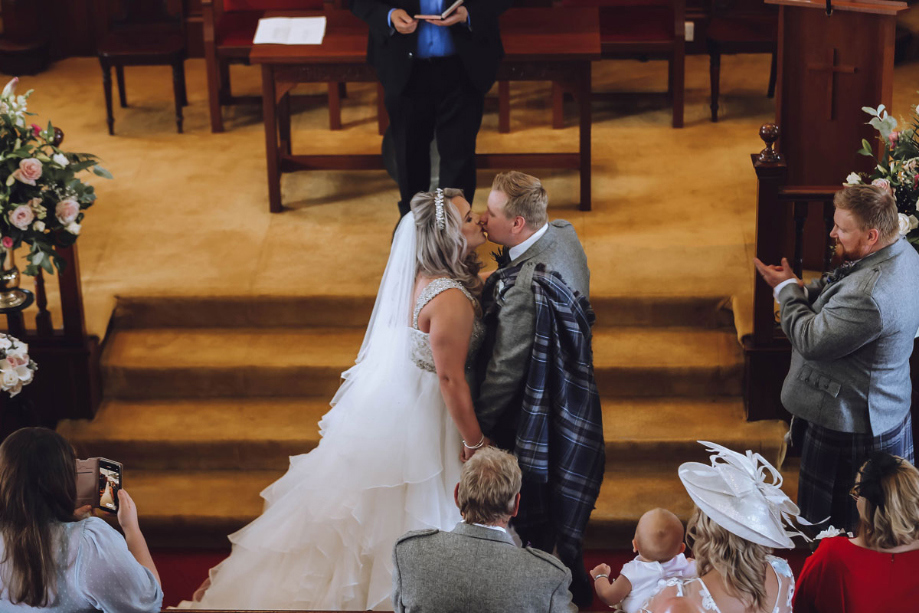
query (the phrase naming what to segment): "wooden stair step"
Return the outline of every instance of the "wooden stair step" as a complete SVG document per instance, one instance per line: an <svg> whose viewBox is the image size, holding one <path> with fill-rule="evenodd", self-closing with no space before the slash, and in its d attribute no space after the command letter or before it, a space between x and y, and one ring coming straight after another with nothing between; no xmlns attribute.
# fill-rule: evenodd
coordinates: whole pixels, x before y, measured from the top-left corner
<svg viewBox="0 0 919 613"><path fill-rule="evenodd" d="M256 518L262 512L263 502L259 493L282 475L283 471L133 471L125 469L125 486L136 502L141 528L152 547L215 548L228 548L227 536ZM678 478L676 470L653 473L639 472L626 469L606 473L599 498L585 534L584 547L590 549L628 549L638 520L645 511L658 507L670 509L685 522L692 512L692 503ZM784 472L783 490L795 499L797 487L797 471Z"/></svg>
<svg viewBox="0 0 919 613"><path fill-rule="evenodd" d="M779 420L746 422L742 400L738 398L659 398L603 398L602 402L607 459L607 467L614 468L628 465L641 466L640 470L675 469L681 463L687 461L706 461L709 455L698 441L705 440L740 450L752 449L774 464L778 461L788 424Z"/></svg>
<svg viewBox="0 0 919 613"><path fill-rule="evenodd" d="M364 332L356 328L163 328L119 330L109 338L102 358L107 397L143 398L172 397L284 396L331 396L339 385L340 374L354 363ZM652 396L736 396L740 394L743 361L735 335L729 331L682 328L599 328L594 336L594 364L600 394L611 397Z"/></svg>
<svg viewBox="0 0 919 613"><path fill-rule="evenodd" d="M310 397L306 398L231 398L136 400L106 400L93 420L71 420L62 422L58 429L84 457L101 456L113 458L136 470L193 469L211 470L250 469L286 469L289 456L308 452L319 443L318 421L330 409L329 398ZM663 398L602 399L607 459L610 468L632 465L658 470L673 469L682 461L705 459L705 452L697 440L709 440L733 448L753 449L771 461L777 461L786 425L779 421L745 422L740 399L699 400Z"/></svg>
<svg viewBox="0 0 919 613"><path fill-rule="evenodd" d="M329 399L309 398L247 398L154 400L150 401L106 400L93 420L70 420L59 423L58 431L73 444L82 457L102 456L118 460L133 470L193 469L198 470L285 470L290 456L310 452L319 442L318 420L330 409Z"/></svg>
<svg viewBox="0 0 919 613"><path fill-rule="evenodd" d="M298 296L271 295L255 296L130 296L118 298L113 320L116 329L143 328L250 327L366 327L375 299L374 295L320 295ZM597 296L590 298L600 327L647 326L696 326L710 328L730 326L733 318L724 296L641 295L626 294Z"/></svg>

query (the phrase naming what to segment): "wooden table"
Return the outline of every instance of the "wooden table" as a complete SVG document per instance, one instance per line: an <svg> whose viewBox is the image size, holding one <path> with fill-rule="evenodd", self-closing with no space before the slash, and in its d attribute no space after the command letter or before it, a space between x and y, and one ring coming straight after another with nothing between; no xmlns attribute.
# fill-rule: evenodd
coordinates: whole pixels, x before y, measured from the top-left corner
<svg viewBox="0 0 919 613"><path fill-rule="evenodd" d="M326 16L328 25L322 45L255 45L251 51L250 62L262 66L263 101L270 212L282 212L280 180L282 173L300 170L384 169L382 156L377 154L329 154L293 155L290 120L290 92L298 83L331 82L377 82L376 74L366 61L368 26L348 11L326 7L324 11L280 11L266 13L268 17ZM591 81L590 62L600 58L599 18L597 8L519 8L506 11L501 18L502 40L506 54L498 73L498 80L521 81L556 81L568 84L576 94L580 112L579 151L574 153L535 153L531 152L476 154L479 169L550 168L578 169L580 173L580 210L591 209L591 130L592 122L590 100Z"/></svg>

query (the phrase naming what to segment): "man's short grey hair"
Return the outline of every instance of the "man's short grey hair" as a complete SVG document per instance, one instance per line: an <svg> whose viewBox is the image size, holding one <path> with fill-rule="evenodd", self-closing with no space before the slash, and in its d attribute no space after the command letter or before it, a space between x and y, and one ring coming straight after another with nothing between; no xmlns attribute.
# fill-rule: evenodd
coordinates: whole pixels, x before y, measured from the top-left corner
<svg viewBox="0 0 919 613"><path fill-rule="evenodd" d="M547 221L548 194L538 178L518 171L512 171L498 174L493 181L492 190L504 193L508 199L504 206L504 212L507 218L511 219L518 216L523 217L528 227L533 230L539 230Z"/></svg>
<svg viewBox="0 0 919 613"><path fill-rule="evenodd" d="M522 475L517 460L513 455L493 447L488 447L478 451L463 467L458 490L457 501L465 522L489 525L508 519L514 512L516 495L521 491Z"/></svg>

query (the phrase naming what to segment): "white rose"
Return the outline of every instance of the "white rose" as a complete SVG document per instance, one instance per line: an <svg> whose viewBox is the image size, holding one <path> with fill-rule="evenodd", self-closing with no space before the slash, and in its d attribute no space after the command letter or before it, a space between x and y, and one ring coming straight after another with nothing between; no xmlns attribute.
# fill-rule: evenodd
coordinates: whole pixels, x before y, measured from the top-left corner
<svg viewBox="0 0 919 613"><path fill-rule="evenodd" d="M75 235L79 235L81 229L81 225L75 222L72 222L65 227L65 230Z"/></svg>
<svg viewBox="0 0 919 613"><path fill-rule="evenodd" d="M911 224L910 220L904 213L899 213L898 215L899 235L905 235L909 233Z"/></svg>
<svg viewBox="0 0 919 613"><path fill-rule="evenodd" d="M69 162L66 156L60 153L52 155L52 160L56 163L62 167L66 167L69 163Z"/></svg>
<svg viewBox="0 0 919 613"><path fill-rule="evenodd" d="M858 174L853 172L848 175L846 181L846 185L858 185L862 183L860 178Z"/></svg>
<svg viewBox="0 0 919 613"><path fill-rule="evenodd" d="M37 231L38 232L43 232L45 229L45 223L42 221L38 220L33 223L33 230Z"/></svg>
<svg viewBox="0 0 919 613"><path fill-rule="evenodd" d="M12 343L6 335L0 335L0 350L5 350L11 347Z"/></svg>
<svg viewBox="0 0 919 613"><path fill-rule="evenodd" d="M19 380L23 385L27 385L32 381L33 375L32 371L26 365L22 365L17 367L14 372L17 376Z"/></svg>
<svg viewBox="0 0 919 613"><path fill-rule="evenodd" d="M913 215L909 215L909 230L911 231L919 227L919 218Z"/></svg>
<svg viewBox="0 0 919 613"><path fill-rule="evenodd" d="M6 370L0 371L0 376L2 376L2 385L4 389L8 390L20 384L20 380L18 375L14 370L10 369L11 370Z"/></svg>
<svg viewBox="0 0 919 613"><path fill-rule="evenodd" d="M22 388L22 384L18 383L16 385L7 390L10 395L10 397L14 397L15 396L20 392Z"/></svg>

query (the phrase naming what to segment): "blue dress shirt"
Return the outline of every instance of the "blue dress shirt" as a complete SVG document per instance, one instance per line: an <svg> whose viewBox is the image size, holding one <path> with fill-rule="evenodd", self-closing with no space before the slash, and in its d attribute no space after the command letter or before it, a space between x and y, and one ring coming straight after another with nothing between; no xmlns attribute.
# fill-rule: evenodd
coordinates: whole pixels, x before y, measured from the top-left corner
<svg viewBox="0 0 919 613"><path fill-rule="evenodd" d="M444 57L456 54L455 48L449 28L438 26L423 20L418 24L418 46L417 53L420 58ZM420 0L420 14L432 15L442 13L454 0ZM391 9L388 14L389 23L392 28L391 14L395 9Z"/></svg>

